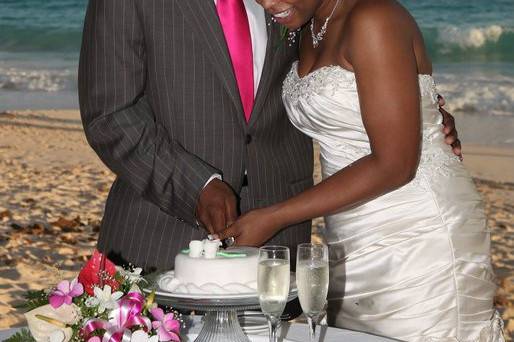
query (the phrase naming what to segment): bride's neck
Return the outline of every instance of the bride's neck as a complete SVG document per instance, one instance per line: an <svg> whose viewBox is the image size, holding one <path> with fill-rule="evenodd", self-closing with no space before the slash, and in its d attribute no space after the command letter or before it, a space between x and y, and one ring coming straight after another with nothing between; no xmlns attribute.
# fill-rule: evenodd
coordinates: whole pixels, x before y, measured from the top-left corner
<svg viewBox="0 0 514 342"><path fill-rule="evenodd" d="M333 10L335 11L332 17L332 20L342 19L348 13L349 9L355 5L356 0L339 0L339 4L337 0L321 0L319 5L317 9L314 14L314 20L322 25L327 18L329 17ZM337 5L335 9L334 8Z"/></svg>
<svg viewBox="0 0 514 342"><path fill-rule="evenodd" d="M331 13L338 0L321 0L319 5L314 14L314 19L317 21L324 21ZM344 0L339 0L339 7L341 3Z"/></svg>
<svg viewBox="0 0 514 342"><path fill-rule="evenodd" d="M349 1L347 0L321 0L319 5L317 9L314 14L315 21L316 20L325 20L332 12L334 9L334 16L341 12L342 8L345 7L345 3Z"/></svg>

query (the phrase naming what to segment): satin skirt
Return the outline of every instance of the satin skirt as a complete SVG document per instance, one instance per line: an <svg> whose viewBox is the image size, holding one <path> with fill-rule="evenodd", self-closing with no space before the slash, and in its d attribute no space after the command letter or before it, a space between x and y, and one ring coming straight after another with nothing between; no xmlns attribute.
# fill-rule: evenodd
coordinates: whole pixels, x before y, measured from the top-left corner
<svg viewBox="0 0 514 342"><path fill-rule="evenodd" d="M342 213L326 217L326 237L330 253L330 284L328 300L328 320L330 325L408 341L503 341L502 321L494 308L493 302L496 286L490 258L490 233L487 229L482 202L467 171L456 161L433 167L426 160L424 167L412 182L397 190ZM342 169L340 164L334 165L322 160L324 178Z"/></svg>

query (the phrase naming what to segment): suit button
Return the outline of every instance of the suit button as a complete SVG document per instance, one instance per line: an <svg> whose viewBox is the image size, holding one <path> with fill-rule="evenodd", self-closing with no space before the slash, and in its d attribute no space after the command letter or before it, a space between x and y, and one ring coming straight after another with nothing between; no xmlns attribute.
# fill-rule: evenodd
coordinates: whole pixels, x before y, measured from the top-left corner
<svg viewBox="0 0 514 342"><path fill-rule="evenodd" d="M250 135L246 135L245 140L245 142L247 145L251 143L252 141L252 136Z"/></svg>

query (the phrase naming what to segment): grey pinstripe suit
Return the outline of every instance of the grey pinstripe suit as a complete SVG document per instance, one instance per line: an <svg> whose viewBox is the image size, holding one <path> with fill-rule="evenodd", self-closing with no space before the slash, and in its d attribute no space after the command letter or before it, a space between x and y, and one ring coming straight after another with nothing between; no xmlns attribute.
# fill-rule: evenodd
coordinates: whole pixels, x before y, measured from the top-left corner
<svg viewBox="0 0 514 342"><path fill-rule="evenodd" d="M79 69L79 94L82 119L87 139L102 160L117 176L108 197L99 238L99 249L106 252L117 262L131 262L147 269L172 268L174 255L192 239L205 237L205 231L195 228L195 208L200 191L209 177L216 172L240 195L242 212L283 200L311 186L313 166L311 141L295 129L288 120L281 100L281 86L292 60L296 58L296 49L280 41L278 27L273 24L268 29L268 44L263 72L250 122L246 123L222 30L212 0L90 0L86 16ZM310 221L282 231L271 241L292 247L310 240ZM241 193L245 168L248 173L248 187Z"/></svg>

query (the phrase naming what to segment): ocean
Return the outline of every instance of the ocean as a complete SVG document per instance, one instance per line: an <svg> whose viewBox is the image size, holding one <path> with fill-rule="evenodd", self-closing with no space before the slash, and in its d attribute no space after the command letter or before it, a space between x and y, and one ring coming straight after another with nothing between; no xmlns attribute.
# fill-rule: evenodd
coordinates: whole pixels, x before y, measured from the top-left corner
<svg viewBox="0 0 514 342"><path fill-rule="evenodd" d="M403 4L409 9L420 25L434 65L434 75L440 92L446 97L449 109L455 114L465 142L481 144L514 146L514 0L401 0ZM86 0L0 0L0 111L13 109L77 108L77 67Z"/></svg>

